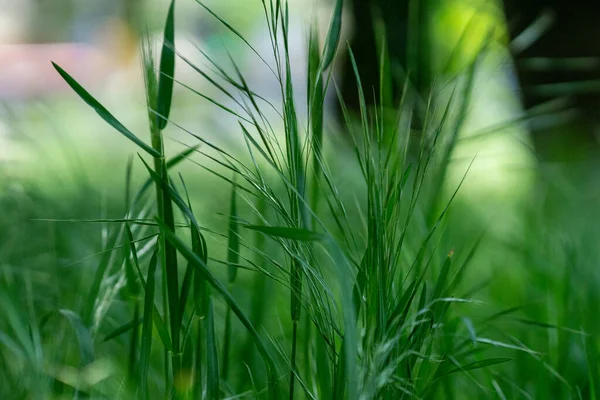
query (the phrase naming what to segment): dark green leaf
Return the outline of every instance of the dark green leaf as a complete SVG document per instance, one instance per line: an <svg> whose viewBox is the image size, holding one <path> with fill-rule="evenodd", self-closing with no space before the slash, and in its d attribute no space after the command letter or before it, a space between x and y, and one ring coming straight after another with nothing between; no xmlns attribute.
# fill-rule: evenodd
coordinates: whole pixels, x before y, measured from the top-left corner
<svg viewBox="0 0 600 400"><path fill-rule="evenodd" d="M168 160L166 164L167 170L169 170L177 165L186 159L198 149L199 145L198 146L190 147ZM141 199L142 197L150 187L152 185L153 179L149 177L144 183L140 189L136 194L133 201L135 203Z"/></svg>
<svg viewBox="0 0 600 400"><path fill-rule="evenodd" d="M212 299L209 299L208 310L207 316L204 321L207 338L207 399L212 400L218 400L221 398L219 392L220 383L219 382L219 367L217 345L215 334L214 319L214 314L213 310Z"/></svg>
<svg viewBox="0 0 600 400"><path fill-rule="evenodd" d="M453 250L448 255L437 278L435 287L433 293L431 300L434 301L441 297L443 290L447 283L447 279L449 274L449 272L451 265Z"/></svg>
<svg viewBox="0 0 600 400"><path fill-rule="evenodd" d="M334 58L340 39L341 34L342 22L343 0L337 0L333 17L329 29L323 54L323 65L322 70L327 69L331 64Z"/></svg>
<svg viewBox="0 0 600 400"><path fill-rule="evenodd" d="M162 232L165 236L177 249L182 256L196 268L196 272L202 275L205 279L223 298L232 311L242 323L253 338L259 352L265 364L266 368L270 398L278 398L277 379L276 367L273 358L271 357L260 336L231 294L221 282L212 275L205 262L188 247L160 221L158 222Z"/></svg>
<svg viewBox="0 0 600 400"><path fill-rule="evenodd" d="M111 340L131 330L136 325L140 325L143 321L143 317L136 320L132 320L116 328L105 336L102 340L102 342L106 342Z"/></svg>
<svg viewBox="0 0 600 400"><path fill-rule="evenodd" d="M228 248L227 261L229 265L229 281L234 283L237 273L237 264L239 264L239 254L240 248L238 228L237 204L236 201L236 187L234 184L232 187L230 207L228 242Z"/></svg>
<svg viewBox="0 0 600 400"><path fill-rule="evenodd" d="M170 112L172 99L174 74L175 74L175 52L174 29L174 12L175 0L171 1L165 26L163 44L160 63L160 72L158 89L157 114L157 125L161 131L167 124Z"/></svg>
<svg viewBox="0 0 600 400"><path fill-rule="evenodd" d="M179 284L177 258L177 253L174 247L170 243L164 242L164 255L167 292L170 325L171 331L172 347L175 352L179 352L179 348L181 321L179 305L180 298L179 291ZM170 194L165 190L161 190L162 194L162 212L160 213L166 226L173 232L175 232L175 225L172 198ZM166 180L168 173L164 160L163 159L161 165L163 178L161 182L168 184ZM170 184L169 187L173 190Z"/></svg>
<svg viewBox="0 0 600 400"><path fill-rule="evenodd" d="M147 385L150 361L150 357L152 341L152 330L154 305L155 283L155 276L158 259L158 245L155 249L149 264L144 303L142 329L140 361L139 367L140 377L140 397L144 400L148 398Z"/></svg>

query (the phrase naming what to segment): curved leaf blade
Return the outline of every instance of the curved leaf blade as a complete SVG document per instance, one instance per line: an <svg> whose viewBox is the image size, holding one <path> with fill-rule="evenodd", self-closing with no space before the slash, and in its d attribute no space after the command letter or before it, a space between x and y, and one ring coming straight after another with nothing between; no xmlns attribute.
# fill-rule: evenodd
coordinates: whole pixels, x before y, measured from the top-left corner
<svg viewBox="0 0 600 400"><path fill-rule="evenodd" d="M167 124L171 108L175 67L175 52L174 29L174 14L175 0L172 0L168 13L165 26L163 44L160 62L160 69L158 91L157 114L157 125L160 130L163 130Z"/></svg>
<svg viewBox="0 0 600 400"><path fill-rule="evenodd" d="M463 372L471 370L486 368L491 366L500 364L512 361L512 358L492 358L484 360L469 363L451 370L444 374L444 376L459 372Z"/></svg>
<svg viewBox="0 0 600 400"><path fill-rule="evenodd" d="M88 92L72 77L58 65L52 61L52 64L57 71L70 87L74 90L77 95L96 111L96 112L101 118L115 129L148 153L155 157L161 157L160 153L155 150L136 136L119 121L101 104Z"/></svg>
<svg viewBox="0 0 600 400"><path fill-rule="evenodd" d="M331 64L335 56L338 45L340 40L341 34L342 20L343 0L337 0L333 18L331 22L326 41L325 47L323 53L323 65L322 70L327 69Z"/></svg>
<svg viewBox="0 0 600 400"><path fill-rule="evenodd" d="M260 232L273 237L298 241L305 242L323 241L326 240L326 236L322 234L312 231L306 229L274 226L250 225L244 225L244 228Z"/></svg>
<svg viewBox="0 0 600 400"><path fill-rule="evenodd" d="M158 221L159 226L162 233L168 241L172 243L182 256L196 268L196 273L201 274L208 284L209 284L218 292L252 337L257 348L265 364L268 383L269 398L274 399L278 398L277 370L275 362L269 353L263 341L253 325L226 287L212 274L203 260L196 254L160 221Z"/></svg>

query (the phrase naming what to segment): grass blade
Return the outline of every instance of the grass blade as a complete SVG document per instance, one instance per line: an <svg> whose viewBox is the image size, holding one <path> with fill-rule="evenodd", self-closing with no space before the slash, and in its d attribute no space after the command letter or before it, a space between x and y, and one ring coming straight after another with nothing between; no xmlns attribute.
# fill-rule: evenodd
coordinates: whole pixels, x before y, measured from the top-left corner
<svg viewBox="0 0 600 400"><path fill-rule="evenodd" d="M174 29L174 14L175 0L172 0L169 8L164 33L163 45L161 54L157 104L157 125L159 130L163 130L167 124L170 112L172 99L174 77L175 71L175 52Z"/></svg>
<svg viewBox="0 0 600 400"><path fill-rule="evenodd" d="M179 284L177 258L177 253L171 244L164 242L164 259L166 263L164 266L166 277L168 305L172 344L173 350L175 354L179 354L179 347L181 322L179 306ZM175 232L175 226L173 206L170 195L165 190L161 190L163 200L162 203L163 206L162 217L165 224L172 232ZM162 166L163 170L162 174L166 180L167 174L167 170L163 159ZM179 361L174 359L175 366L176 368Z"/></svg>
<svg viewBox="0 0 600 400"><path fill-rule="evenodd" d="M158 222L160 227L167 240L170 241L183 257L195 267L197 272L222 296L226 303L251 335L265 364L269 389L269 397L272 399L278 399L277 378L275 362L269 353L260 336L231 294L223 284L212 275L205 262L189 248L159 220Z"/></svg>
<svg viewBox="0 0 600 400"><path fill-rule="evenodd" d="M342 22L343 0L337 0L332 21L329 29L323 54L323 65L322 70L327 69L331 64L335 56L336 51L339 43L341 34Z"/></svg>
<svg viewBox="0 0 600 400"><path fill-rule="evenodd" d="M500 364L512 361L512 358L492 358L484 360L477 361L460 366L445 373L443 376L446 376L457 372L461 372L478 369L486 368L491 366Z"/></svg>
<svg viewBox="0 0 600 400"><path fill-rule="evenodd" d="M139 372L140 374L140 398L144 400L148 398L148 389L147 385L150 362L150 357L152 342L152 332L154 305L155 283L155 276L158 259L158 245L157 245L149 263L148 273L146 283L146 289L144 299L144 305L140 354Z"/></svg>
<svg viewBox="0 0 600 400"><path fill-rule="evenodd" d="M101 118L111 126L133 142L138 146L149 154L155 157L160 157L161 155L155 150L136 136L130 131L120 122L103 106L72 77L58 65L53 62L53 66L61 76L76 93L81 98L90 106L92 107Z"/></svg>
<svg viewBox="0 0 600 400"><path fill-rule="evenodd" d="M236 186L232 185L229 222L228 243L228 249L227 258L229 278L228 277L230 287L235 281L237 273L239 261L239 254L240 248L238 228L236 194ZM229 362L231 338L231 310L229 307L226 312L225 327L225 331L223 345L223 355L222 374L224 379L227 379L229 368Z"/></svg>
<svg viewBox="0 0 600 400"><path fill-rule="evenodd" d="M306 229L275 226L249 225L243 225L244 228L260 232L272 237L297 241L304 242L324 241L327 237L325 235L312 231Z"/></svg>
<svg viewBox="0 0 600 400"><path fill-rule="evenodd" d="M209 288L201 274L196 272L192 263L188 261L188 268L194 271L194 298L195 310L198 321L197 330L194 372L194 392L195 396L202 397L202 383L203 379L202 366L203 356L202 358L203 342L203 321L208 318L210 302ZM206 265L208 257L206 246L204 239L199 231L193 225L191 228L191 236L192 250Z"/></svg>
<svg viewBox="0 0 600 400"><path fill-rule="evenodd" d="M212 299L208 298L207 315L204 320L207 339L207 399L212 400L219 400L220 398L219 390L220 386L217 344L215 334L214 315Z"/></svg>
<svg viewBox="0 0 600 400"><path fill-rule="evenodd" d="M138 319L134 319L123 324L119 326L109 333L104 336L101 342L107 342L123 334L128 332L133 329L134 325L139 325L143 323L143 316Z"/></svg>
<svg viewBox="0 0 600 400"><path fill-rule="evenodd" d="M239 254L240 248L239 237L237 204L236 200L237 192L236 186L234 184L232 188L230 206L229 229L228 236L228 246L227 261L229 265L229 282L232 283L235 281L237 272L237 264L239 264Z"/></svg>

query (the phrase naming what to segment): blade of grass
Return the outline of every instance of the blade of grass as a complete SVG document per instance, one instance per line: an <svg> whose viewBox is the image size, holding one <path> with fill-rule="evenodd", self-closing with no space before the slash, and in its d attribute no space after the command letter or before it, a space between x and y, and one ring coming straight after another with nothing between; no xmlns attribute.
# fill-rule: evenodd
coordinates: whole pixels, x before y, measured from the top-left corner
<svg viewBox="0 0 600 400"><path fill-rule="evenodd" d="M326 235L305 229L275 226L249 225L241 225L246 229L257 231L272 237L285 239L302 242L314 242L326 240Z"/></svg>
<svg viewBox="0 0 600 400"><path fill-rule="evenodd" d="M239 261L239 253L240 249L238 227L238 219L236 197L236 186L232 185L230 205L229 225L228 234L228 250L227 254L228 272L228 282L230 290L236 279ZM224 379L227 379L229 371L230 345L231 341L231 309L227 308L226 314L223 347L223 352L222 375Z"/></svg>
<svg viewBox="0 0 600 400"><path fill-rule="evenodd" d="M157 108L156 123L159 130L163 130L167 124L171 108L173 88L173 83L175 72L175 64L174 17L175 0L172 0L169 9L165 26L163 44L160 62L160 70L158 88Z"/></svg>
<svg viewBox="0 0 600 400"><path fill-rule="evenodd" d="M155 283L155 274L158 261L158 245L157 245L149 263L148 273L146 281L146 289L144 299L144 305L141 340L139 369L140 377L140 398L144 400L148 399L148 376L150 364L150 360L152 341L152 330L154 305Z"/></svg>
<svg viewBox="0 0 600 400"><path fill-rule="evenodd" d="M224 285L212 275L205 262L199 257L189 248L162 223L158 221L161 231L166 237L186 260L194 265L197 271L223 298L227 304L252 336L259 352L265 364L268 380L269 394L269 398L274 399L279 399L278 394L276 368L275 363L259 335L250 321L243 312L241 308Z"/></svg>
<svg viewBox="0 0 600 400"><path fill-rule="evenodd" d="M221 399L219 389L220 391L219 367L217 347L214 323L214 315L212 299L208 298L207 314L204 320L207 337L207 398L210 400L217 400Z"/></svg>
<svg viewBox="0 0 600 400"><path fill-rule="evenodd" d="M323 61L323 65L321 70L326 70L330 66L334 59L341 35L343 5L344 1L342 0L337 0L333 16L328 33L325 46L322 57Z"/></svg>
<svg viewBox="0 0 600 400"><path fill-rule="evenodd" d="M149 154L155 157L161 157L160 153L145 143L130 131L121 123L71 76L59 66L53 62L52 64L60 75L75 92L81 98L90 106L94 109L103 120Z"/></svg>
<svg viewBox="0 0 600 400"><path fill-rule="evenodd" d="M133 329L134 325L141 325L143 322L143 317L139 317L138 319L134 319L123 324L119 326L112 331L105 335L101 342L107 342L119 336L128 332Z"/></svg>

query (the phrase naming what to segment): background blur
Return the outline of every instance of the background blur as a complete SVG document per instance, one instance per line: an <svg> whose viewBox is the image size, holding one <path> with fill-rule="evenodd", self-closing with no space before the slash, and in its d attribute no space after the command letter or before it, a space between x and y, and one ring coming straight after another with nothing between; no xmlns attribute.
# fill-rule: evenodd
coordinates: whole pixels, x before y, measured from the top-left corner
<svg viewBox="0 0 600 400"><path fill-rule="evenodd" d="M52 182L41 177L52 171L62 176L72 175L73 168L96 183L111 187L113 174L105 171L123 163L131 148L114 135L73 94L51 66L51 60L59 64L86 87L135 132L146 131L146 120L139 54L139 39L146 32L156 41L160 38L167 0L115 0L99 2L80 0L3 0L0 9L0 61L4 72L0 76L0 121L1 159L7 161L4 173L20 178L36 176L39 182ZM421 27L428 52L427 60L414 69L436 75L438 86L442 86L447 76L461 72L476 56L485 40L491 35L493 44L479 70L472 104L462 137L474 136L485 128L506 125L492 135L479 135L477 139L471 138L458 148L457 159L466 161L479 154L476 171L483 171L483 179L472 178L474 189L485 187L495 192L510 192L515 170L529 167L532 160L530 138L523 124L505 124L522 115L517 81L512 71L512 61L506 46L509 40L501 4L495 1L429 0L420 12L426 20ZM233 55L255 87L261 87L261 95L271 99L278 99L277 82L243 43L232 35L193 0L179 2L176 11L178 52L195 62L202 59L198 48L227 63L229 54ZM351 42L360 65L362 59L375 61L370 52L375 46L367 40L374 19L360 7L389 9L389 14L399 16L388 24L399 28L390 37L391 54L408 47L404 37L410 34L402 31L402 2L375 1L348 3L342 43ZM307 40L310 21L317 21L325 33L332 10L331 1L294 0L290 2L293 31L291 35L297 88L304 88ZM211 0L204 2L244 34L260 53L267 55L271 52L260 1L246 0ZM211 118L212 108L188 90L179 87L175 97L174 119L187 129L211 134L218 130L218 138L238 135L229 129L231 120ZM177 72L178 79L199 91L213 90L190 68L180 61ZM353 93L353 78L347 79L347 66L342 56L336 66L338 83L348 93ZM177 140L189 141L189 136L170 130L171 145ZM367 85L372 82L368 61L360 68ZM458 175L464 173L465 164L458 167ZM305 100L299 89L299 103ZM335 96L329 96L335 110ZM518 173L517 186L521 183L522 175ZM351 94L345 99L352 104Z"/></svg>
<svg viewBox="0 0 600 400"><path fill-rule="evenodd" d="M582 0L562 1L436 0L416 1L348 0L342 42L351 44L366 85L377 81L373 43L374 17L382 17L389 40L390 55L404 65L421 93L443 88L480 56L467 114L450 165L448 188L453 189L476 156L447 228L448 247L463 243L467 249L483 229L491 231L474 281L486 281L486 301L500 309L529 303L524 316L600 334L594 308L599 298L598 244L598 120L600 84L600 13L597 6ZM106 245L106 226L44 222L37 219L90 219L122 216L126 163L136 149L105 123L69 89L51 66L52 60L71 74L133 132L147 141L147 117L138 44L145 33L159 44L169 0L0 0L0 211L0 281L10 286L24 269L33 272L25 288L33 298L62 302L58 287L77 286L78 268L94 268L95 256ZM176 49L185 58L207 65L198 48L227 65L230 55L237 61L254 89L277 104L280 94L277 82L251 51L193 0L180 0L176 7ZM234 118L216 114L212 105L179 84L175 90L171 119L187 130L244 152L244 146ZM310 21L317 21L324 35L333 7L332 0L290 0L292 63L299 104L305 104L306 52ZM260 0L208 0L203 2L239 30L262 55L271 52ZM202 206L195 208L208 226L222 224L230 188L191 162L179 167ZM550 351L551 363L570 383L586 375L582 345L563 338L564 332L540 333L525 327L522 336L540 345L564 343ZM214 88L183 62L177 62L176 79L198 91L220 99ZM357 87L348 76L348 60L343 53L335 64L335 78L351 108ZM166 148L170 155L197 141L172 124L166 132ZM340 132L335 96L330 96L330 112L325 132ZM407 32L405 12L410 2L418 11L418 32ZM333 167L347 174L342 160L333 161ZM514 373L527 375L527 361ZM136 166L135 174L140 182L145 173ZM380 16L370 14L370 9L381 9ZM56 281L50 289L42 284Z"/></svg>

